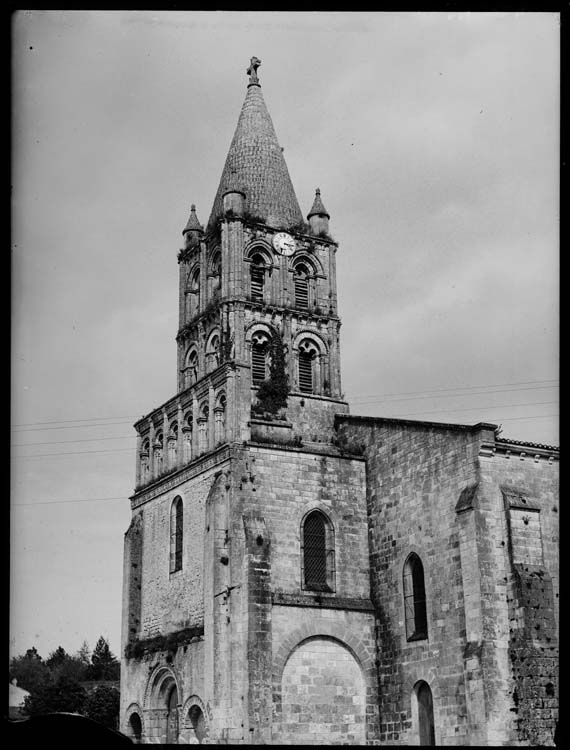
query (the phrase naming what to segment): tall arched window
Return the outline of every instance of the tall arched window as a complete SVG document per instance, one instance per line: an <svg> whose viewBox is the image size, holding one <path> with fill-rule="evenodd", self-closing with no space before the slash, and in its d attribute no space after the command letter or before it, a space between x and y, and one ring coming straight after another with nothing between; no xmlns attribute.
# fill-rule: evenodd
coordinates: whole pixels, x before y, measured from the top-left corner
<svg viewBox="0 0 570 750"><path fill-rule="evenodd" d="M266 266L265 260L261 254L257 253L251 257L250 273L251 293L251 299L254 301L258 301L262 302L264 299L264 290Z"/></svg>
<svg viewBox="0 0 570 750"><path fill-rule="evenodd" d="M428 746L435 746L435 729L432 692L430 687L427 682L420 680L414 686L413 692L416 704L412 711L415 725L416 735L419 740L419 745Z"/></svg>
<svg viewBox="0 0 570 750"><path fill-rule="evenodd" d="M426 600L423 565L420 558L415 553L411 553L404 564L403 581L405 616L407 641L426 639L428 634L427 623Z"/></svg>
<svg viewBox="0 0 570 750"><path fill-rule="evenodd" d="M309 290L308 281L309 271L306 265L302 264L298 264L295 268L294 281L295 303L296 308L304 310L308 310L309 304Z"/></svg>
<svg viewBox="0 0 570 750"><path fill-rule="evenodd" d="M319 509L309 513L303 521L301 537L302 543L302 577L304 589L323 591L334 591L334 536L332 525L326 516Z"/></svg>
<svg viewBox="0 0 570 750"><path fill-rule="evenodd" d="M304 393L317 393L317 368L319 360L318 356L319 354L318 349L315 343L308 338L299 343L298 360L298 376L299 390Z"/></svg>
<svg viewBox="0 0 570 750"><path fill-rule="evenodd" d="M269 374L270 354L270 338L268 334L263 331L256 331L252 337L251 361L252 371L252 381L253 385L258 385L268 378Z"/></svg>
<svg viewBox="0 0 570 750"><path fill-rule="evenodd" d="M170 572L172 573L182 569L183 530L183 505L181 497L177 496L172 504L170 514Z"/></svg>

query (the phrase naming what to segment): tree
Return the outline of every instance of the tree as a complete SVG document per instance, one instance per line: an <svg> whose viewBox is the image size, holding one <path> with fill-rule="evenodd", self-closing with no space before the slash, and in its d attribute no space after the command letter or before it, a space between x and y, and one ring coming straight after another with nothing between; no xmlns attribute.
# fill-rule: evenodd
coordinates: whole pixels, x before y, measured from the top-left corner
<svg viewBox="0 0 570 750"><path fill-rule="evenodd" d="M53 680L57 681L60 677L64 676L70 680L80 682L86 679L88 664L77 656L70 656L60 645L54 652L52 652L46 661L46 665L49 667Z"/></svg>
<svg viewBox="0 0 570 750"><path fill-rule="evenodd" d="M81 713L86 699L86 692L77 681L61 676L55 681L51 681L37 688L35 692L25 698L24 707L24 712L30 716L54 712L62 712Z"/></svg>
<svg viewBox="0 0 570 750"><path fill-rule="evenodd" d="M76 655L76 658L82 662L87 666L90 664L90 649L87 640L84 640L81 646Z"/></svg>
<svg viewBox="0 0 570 750"><path fill-rule="evenodd" d="M83 709L84 715L98 722L111 729L117 729L118 724L120 700L120 692L115 688L105 685L101 685L88 695Z"/></svg>
<svg viewBox="0 0 570 750"><path fill-rule="evenodd" d="M49 668L38 653L36 648L34 647L27 650L25 654L12 658L10 665L10 679L16 678L18 686L32 693L35 692L49 683L51 676Z"/></svg>
<svg viewBox="0 0 570 750"><path fill-rule="evenodd" d="M91 664L87 671L87 679L94 680L118 680L120 676L120 664L117 659L112 653L108 643L104 637L101 635L94 649L91 658Z"/></svg>

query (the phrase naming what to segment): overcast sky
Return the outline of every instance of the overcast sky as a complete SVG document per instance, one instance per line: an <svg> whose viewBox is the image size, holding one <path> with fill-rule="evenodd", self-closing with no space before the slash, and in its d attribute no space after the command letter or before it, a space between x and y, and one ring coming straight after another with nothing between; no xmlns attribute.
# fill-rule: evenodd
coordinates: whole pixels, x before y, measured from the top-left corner
<svg viewBox="0 0 570 750"><path fill-rule="evenodd" d="M481 420L502 424L505 437L549 444L558 444L559 16L553 13L315 13L33 11L16 14L13 24L13 215L11 647L15 654L35 645L44 657L61 643L70 653L104 635L119 655L123 536L128 526L135 471L133 421L176 393L177 257L191 202L206 223L247 88L246 69L252 54L263 60L258 74L303 214L309 213L317 186L330 216L330 232L340 244L337 256L343 387L353 413L473 424Z"/></svg>

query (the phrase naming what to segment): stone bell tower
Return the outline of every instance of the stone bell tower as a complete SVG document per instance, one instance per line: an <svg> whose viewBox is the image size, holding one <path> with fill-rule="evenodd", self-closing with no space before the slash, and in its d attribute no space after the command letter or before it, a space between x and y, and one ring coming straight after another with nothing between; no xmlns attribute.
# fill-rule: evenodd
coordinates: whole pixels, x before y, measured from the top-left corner
<svg viewBox="0 0 570 750"><path fill-rule="evenodd" d="M271 420L279 410L266 399L257 404L258 387L271 376L274 346L282 347L289 406L280 412L289 422L286 438L312 441L309 425L314 421L314 412L335 401L334 411L342 411L340 373L339 336L335 268L337 245L329 236L328 217L318 190L305 223L274 128L263 98L257 72L261 61L252 57L246 96L228 154L206 229L200 224L193 205L184 233L185 247L179 252L180 278L180 298L178 344L178 388L181 393L221 366L226 365L225 431L230 440L248 440L251 434L250 418L267 414ZM194 454L201 448L200 431L213 430L216 440L216 417L222 406L208 403L209 410L214 410L213 424L206 427L206 415L198 403L192 420ZM228 376L236 380L227 384Z"/></svg>
<svg viewBox="0 0 570 750"><path fill-rule="evenodd" d="M373 675L374 627L370 591L363 461L346 457L336 444L335 415L349 413L341 392L336 273L337 244L329 234L329 218L318 188L305 222L256 74L261 61L253 56L248 69L247 91L207 224L203 227L193 204L183 233L184 246L179 252L179 325L177 335L177 394L137 422L138 443L136 487L131 499L132 521L125 538L123 622L122 728L146 742L194 741L264 743L288 740L298 717L291 701L273 690L276 668L284 685L296 685L302 668L286 656L309 638L305 662L314 664L324 688L338 691L335 711L329 716L330 695L321 705L322 720L315 731L332 741L358 741L374 736L377 710ZM329 673L319 673L326 652ZM355 718L344 726L340 715ZM308 730L306 742L317 738Z"/></svg>

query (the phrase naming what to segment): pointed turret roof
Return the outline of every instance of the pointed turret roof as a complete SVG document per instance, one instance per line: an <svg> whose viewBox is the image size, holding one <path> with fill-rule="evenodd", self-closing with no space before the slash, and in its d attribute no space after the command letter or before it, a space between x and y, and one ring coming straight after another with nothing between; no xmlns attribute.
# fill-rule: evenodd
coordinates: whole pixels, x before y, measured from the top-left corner
<svg viewBox="0 0 570 750"><path fill-rule="evenodd" d="M330 219L330 216L326 210L322 202L321 197L320 189L316 188L315 198L311 209L308 215L307 214L307 219L314 215L325 216Z"/></svg>
<svg viewBox="0 0 570 750"><path fill-rule="evenodd" d="M190 215L185 228L183 231L183 235L192 230L197 231L203 231L203 227L200 223L197 216L196 212L196 208L195 204L191 204L191 210Z"/></svg>
<svg viewBox="0 0 570 750"><path fill-rule="evenodd" d="M248 71L250 78L246 95L226 160L208 224L210 229L223 212L222 196L231 189L238 189L245 194L245 211L251 215L259 217L271 226L290 226L300 223L303 219L281 148L278 142L272 121L263 98L256 71L261 61L252 57L252 63Z"/></svg>

